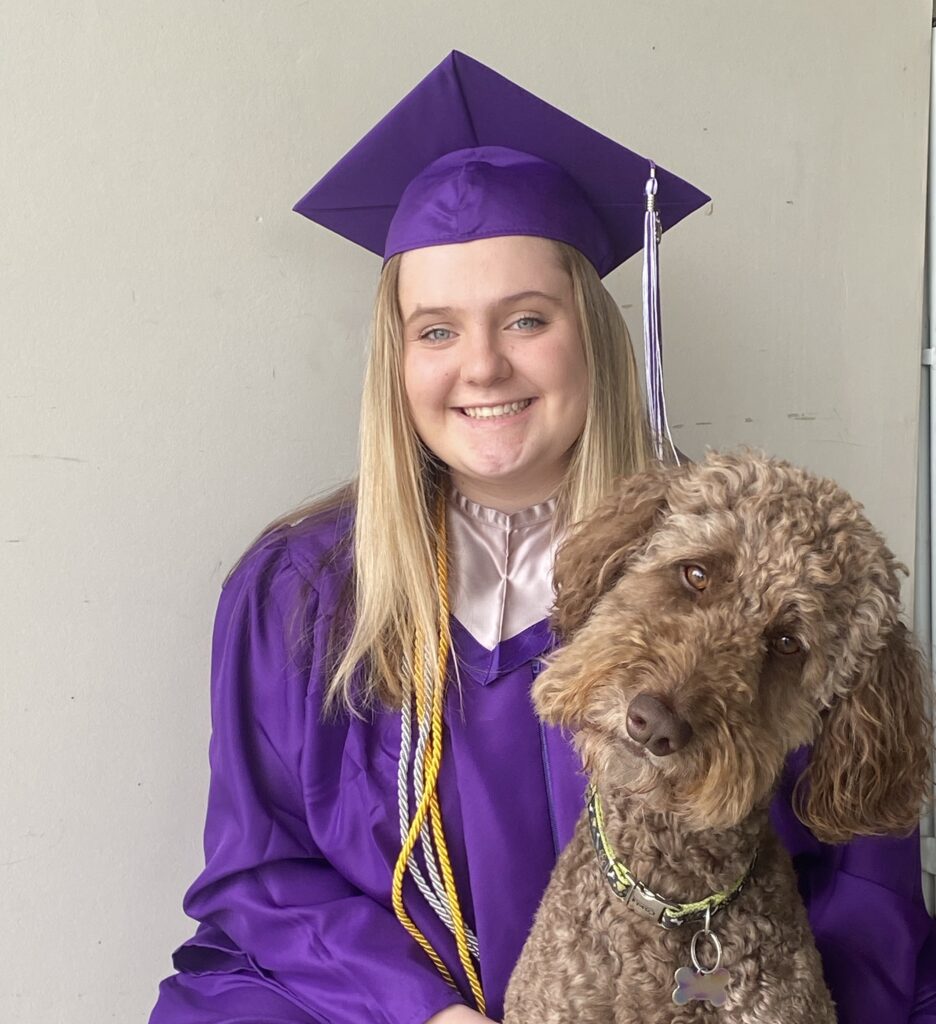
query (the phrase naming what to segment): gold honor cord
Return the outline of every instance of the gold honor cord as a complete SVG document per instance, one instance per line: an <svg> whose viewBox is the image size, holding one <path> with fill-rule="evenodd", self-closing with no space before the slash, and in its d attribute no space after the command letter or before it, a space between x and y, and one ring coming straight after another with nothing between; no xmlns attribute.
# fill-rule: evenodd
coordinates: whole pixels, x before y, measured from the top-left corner
<svg viewBox="0 0 936 1024"><path fill-rule="evenodd" d="M404 876L428 810L441 866L446 893L451 907L459 960L466 973L479 1013L486 1014L486 1006L481 984L471 958L466 932L444 834L437 788L442 751L443 726L442 717L442 700L449 650L447 570L447 538L444 491L440 491L437 512L437 549L436 553L439 608L438 649L435 682L432 688L430 737L425 752L426 766L425 788L395 866L393 877L392 898L395 914L411 936L419 943L448 983L457 989L450 972L439 955L409 916L404 906L402 893ZM417 720L421 720L425 710L425 686L424 639L417 629L414 644L414 668Z"/></svg>

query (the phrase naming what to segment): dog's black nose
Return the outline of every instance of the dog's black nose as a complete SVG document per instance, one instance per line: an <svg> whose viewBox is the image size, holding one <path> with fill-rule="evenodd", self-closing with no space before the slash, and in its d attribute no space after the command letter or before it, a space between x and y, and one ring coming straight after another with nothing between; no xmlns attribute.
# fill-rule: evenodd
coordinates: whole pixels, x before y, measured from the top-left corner
<svg viewBox="0 0 936 1024"><path fill-rule="evenodd" d="M657 756L666 756L683 748L694 733L688 722L678 716L660 700L648 693L640 693L632 699L629 705L626 718L626 726L628 734L633 740Z"/></svg>

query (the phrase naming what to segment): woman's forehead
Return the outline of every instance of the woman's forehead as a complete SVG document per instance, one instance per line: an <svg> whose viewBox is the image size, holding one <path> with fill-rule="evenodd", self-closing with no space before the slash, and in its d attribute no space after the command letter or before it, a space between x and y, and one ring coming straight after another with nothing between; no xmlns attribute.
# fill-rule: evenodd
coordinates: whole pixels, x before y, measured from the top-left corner
<svg viewBox="0 0 936 1024"><path fill-rule="evenodd" d="M570 280L560 262L557 246L550 240L532 236L498 236L461 243L420 248L401 254L398 284L398 297L404 317L408 317L421 307L427 310L444 307L459 308L487 307L522 297L536 298L532 293L540 293L540 299L552 299L561 302L569 298Z"/></svg>

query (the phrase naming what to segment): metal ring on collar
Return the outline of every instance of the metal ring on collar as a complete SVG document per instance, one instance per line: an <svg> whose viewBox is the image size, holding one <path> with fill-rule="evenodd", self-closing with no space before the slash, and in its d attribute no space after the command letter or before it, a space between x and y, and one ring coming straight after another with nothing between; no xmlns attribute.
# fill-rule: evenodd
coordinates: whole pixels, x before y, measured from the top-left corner
<svg viewBox="0 0 936 1024"><path fill-rule="evenodd" d="M690 953L693 964L698 972L703 975L713 974L720 967L722 956L722 948L717 935L710 930L711 908L707 906L706 910L704 927L693 935L691 942ZM697 946L700 936L709 939L715 949L715 964L709 968L703 968L699 962Z"/></svg>

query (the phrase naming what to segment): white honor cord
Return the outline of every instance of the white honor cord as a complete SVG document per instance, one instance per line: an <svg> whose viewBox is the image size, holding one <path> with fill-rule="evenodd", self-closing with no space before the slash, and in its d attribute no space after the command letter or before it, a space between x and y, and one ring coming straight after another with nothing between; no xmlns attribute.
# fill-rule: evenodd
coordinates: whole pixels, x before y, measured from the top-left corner
<svg viewBox="0 0 936 1024"><path fill-rule="evenodd" d="M429 825L429 814L424 819L420 831L420 843L434 893L434 899L427 890L425 881L420 874L420 890L450 929L454 929L450 903L439 873L432 842ZM418 736L414 764L414 791L415 807L421 803L424 792L424 776L425 754L431 730L431 710L434 693L434 681L429 668L431 652L428 648L424 651L425 676L427 697L424 703L424 713L418 724ZM408 823L413 819L407 813ZM411 670L407 672L408 679L412 674ZM414 863L414 868L418 872L418 865Z"/></svg>
<svg viewBox="0 0 936 1024"><path fill-rule="evenodd" d="M424 769L426 749L431 733L431 711L434 694L434 679L429 668L431 652L427 647L424 653L424 661L427 698L424 703L424 713L418 724L418 736L413 768L415 807L421 803L425 789ZM420 831L420 842L432 886L436 899L445 909L442 918L450 929L454 929L451 907L446 890L440 876L430 833L429 814L424 818Z"/></svg>
<svg viewBox="0 0 936 1024"><path fill-rule="evenodd" d="M432 882L432 889L426 882L414 857L410 858L407 867L422 894L440 919L454 936L455 929L448 897L438 871L427 817L420 828L420 838L427 870ZM398 767L398 797L401 846L406 840L412 819L408 799L408 768L410 757L412 734L412 668L408 657L404 656L403 670L405 682L401 729L401 746ZM417 807L421 801L424 790L423 764L431 726L432 689L435 681L428 667L426 677L429 687L424 714L418 724L418 734L414 770L414 794ZM478 943L476 937L466 924L467 943L471 952L478 959ZM431 651L427 650L423 659L430 659ZM425 660L427 666L432 662Z"/></svg>
<svg viewBox="0 0 936 1024"><path fill-rule="evenodd" d="M414 764L414 794L417 807L421 801L424 791L424 767L426 763L425 752L431 733L431 712L436 682L434 672L432 668L434 652L427 646L424 655L424 675L428 695L424 705L424 713L419 723L418 739ZM437 903L442 905L436 912L454 935L454 924L447 892L440 877L427 816L422 825L420 835L424 857L436 897ZM478 944L476 938L466 924L466 939L470 952L478 959Z"/></svg>
<svg viewBox="0 0 936 1024"><path fill-rule="evenodd" d="M429 828L428 820L424 820L420 833L421 845L434 892L430 890L414 858L410 859L408 867L421 892L437 915L454 935L455 930L448 897L438 871ZM411 703L409 699L404 705L403 731L401 738L401 753L400 772L398 776L398 795L400 807L401 843L405 841L411 819L407 797L406 772L411 744ZM426 701L427 712L420 721L414 772L414 793L417 806L421 800L424 790L423 768L425 753L431 726L431 706L433 681L427 670L427 679L430 691ZM478 954L477 939L466 925L466 935L469 949L477 959ZM406 680L411 678L411 669L406 661ZM431 656L431 651L426 651L426 657Z"/></svg>

